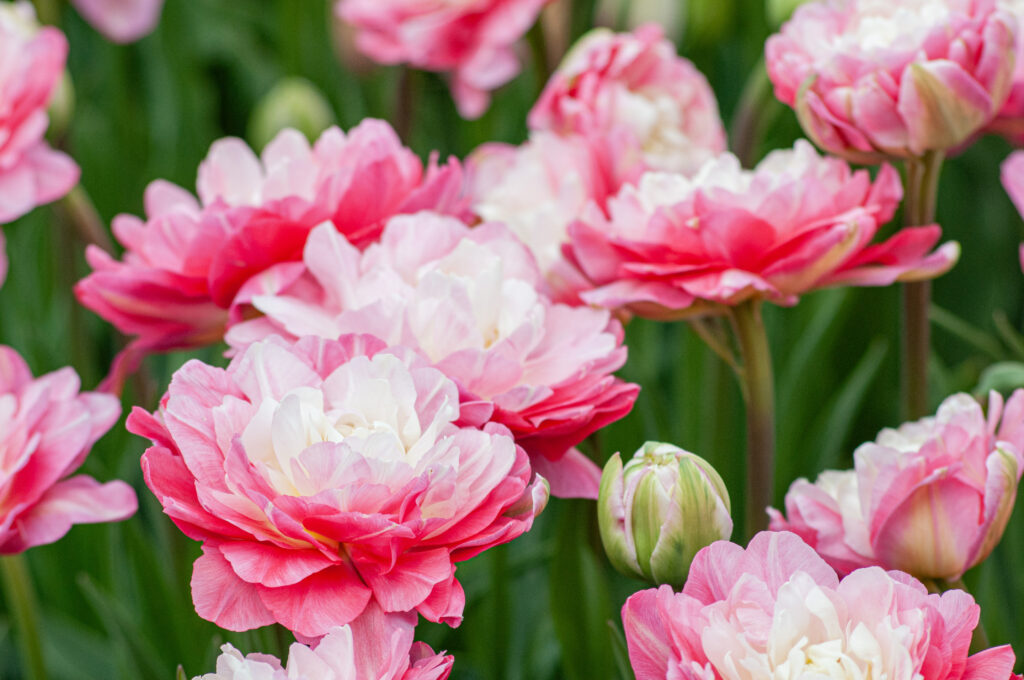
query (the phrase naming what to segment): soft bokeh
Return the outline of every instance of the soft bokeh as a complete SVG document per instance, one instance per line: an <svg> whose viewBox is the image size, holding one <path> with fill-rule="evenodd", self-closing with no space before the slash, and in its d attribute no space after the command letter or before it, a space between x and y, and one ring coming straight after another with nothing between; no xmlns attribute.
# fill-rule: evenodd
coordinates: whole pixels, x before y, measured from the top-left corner
<svg viewBox="0 0 1024 680"><path fill-rule="evenodd" d="M69 156L50 147L44 137L49 123L47 107L63 73L68 49L66 37L54 27L39 27L29 2L0 2L0 90L0 225L8 223L37 207L62 197L78 182L79 168Z"/></svg>
<svg viewBox="0 0 1024 680"><path fill-rule="evenodd" d="M452 94L461 115L467 118L478 118L489 106L491 91L503 85L518 74L520 65L515 46L537 19L543 6L551 0L486 0L464 3L440 0L338 0L336 7L337 16L357 28L356 44L362 52L383 65L403 63L415 68L449 73Z"/></svg>
<svg viewBox="0 0 1024 680"><path fill-rule="evenodd" d="M164 0L71 0L76 8L89 23L110 40L119 43L126 43L135 41L150 33L159 21Z"/></svg>

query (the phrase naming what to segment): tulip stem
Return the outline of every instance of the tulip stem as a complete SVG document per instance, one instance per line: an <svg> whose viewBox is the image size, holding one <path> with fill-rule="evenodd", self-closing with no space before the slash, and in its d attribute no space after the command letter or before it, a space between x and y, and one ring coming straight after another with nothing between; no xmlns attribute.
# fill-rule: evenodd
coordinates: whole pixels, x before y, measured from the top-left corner
<svg viewBox="0 0 1024 680"><path fill-rule="evenodd" d="M774 458L775 442L774 385L770 351L761 313L761 300L752 299L733 306L731 315L743 362L740 383L746 406L747 440L746 531L748 538L767 527L766 508L772 504L774 489Z"/></svg>
<svg viewBox="0 0 1024 680"><path fill-rule="evenodd" d="M42 24L53 25L59 24L60 16L59 0L33 0L33 4L35 8L37 17Z"/></svg>
<svg viewBox="0 0 1024 680"><path fill-rule="evenodd" d="M728 339L724 337L723 330L717 323L718 318L707 319L698 317L689 321L691 328L705 343L712 351L730 366L737 376L741 375L742 370L729 343Z"/></svg>
<svg viewBox="0 0 1024 680"><path fill-rule="evenodd" d="M107 254L114 255L115 249L112 241L90 197L82 185L77 185L59 203L59 212L76 230L80 239L87 244L95 245L104 250Z"/></svg>
<svg viewBox="0 0 1024 680"><path fill-rule="evenodd" d="M731 148L743 167L749 168L755 164L761 136L767 122L778 110L777 104L772 96L772 87L767 72L763 56L754 66L746 81L730 125Z"/></svg>
<svg viewBox="0 0 1024 680"><path fill-rule="evenodd" d="M31 579L24 556L20 553L0 558L0 568L7 607L14 622L26 677L32 680L45 680L46 673L39 629L38 612Z"/></svg>
<svg viewBox="0 0 1024 680"><path fill-rule="evenodd" d="M904 420L915 420L928 414L928 366L930 355L930 329L928 312L931 298L931 285L930 280L904 283L903 290L904 322L903 345L903 386ZM904 211L904 222L907 227L926 226L934 221L938 183L944 156L942 151L929 151L919 158L906 161L907 189Z"/></svg>
<svg viewBox="0 0 1024 680"><path fill-rule="evenodd" d="M553 70L549 57L543 24L538 20L527 33L527 40L529 44L535 73L538 81L538 91L542 91L550 78Z"/></svg>

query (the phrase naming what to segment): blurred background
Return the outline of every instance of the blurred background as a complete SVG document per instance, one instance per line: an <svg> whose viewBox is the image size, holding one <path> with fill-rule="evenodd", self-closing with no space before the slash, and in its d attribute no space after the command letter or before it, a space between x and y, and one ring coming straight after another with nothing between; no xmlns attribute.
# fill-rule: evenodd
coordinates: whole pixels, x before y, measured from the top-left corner
<svg viewBox="0 0 1024 680"><path fill-rule="evenodd" d="M117 213L141 214L143 190L160 177L194 190L197 167L213 141L227 135L243 137L258 150L284 124L300 125L312 137L330 123L348 129L367 116L390 119L416 153L464 156L483 141L523 142L526 115L544 82L524 42L522 74L496 93L488 113L471 123L458 117L442 75L375 66L354 55L332 18L329 0L167 0L157 31L133 45L109 44L66 5L58 5L59 24L69 38L73 108L55 116L56 139L81 164L82 184L106 227ZM199 619L191 605L189 578L199 547L173 527L143 483L138 460L147 443L123 431L123 419L96 447L83 469L100 479L125 478L139 491L140 512L124 524L76 526L62 541L27 552L42 612L50 674L57 679L172 678L180 663L189 678L212 670L219 646L229 640L242 651L283 654L291 635L275 627L234 635ZM593 502L553 500L530 534L460 565L458 573L467 591L466 619L459 630L422 623L417 637L456 656L453 678L584 680L627 677L614 627L624 598L643 585L612 572L599 546ZM899 289L832 290L806 296L796 308L766 308L777 382L778 438L777 505L792 479L850 465L852 450L884 427L899 425ZM960 264L934 284L931 406L950 393L1024 385L1023 282L1017 251L1024 228L998 180L999 164L1011 149L1001 138L985 138L944 165L937 212L947 238L962 242ZM583 444L601 463L616 450L630 455L646 440L670 441L704 457L718 468L732 494L734 517L744 516L744 430L740 392L731 372L685 325L634 321L626 328L630 357L620 375L644 387L631 415ZM793 113L772 98L760 62L764 41L788 10L787 3L740 0L560 0L548 10L572 40L597 23L624 29L643 19L656 19L711 82L728 128L743 97L757 111L762 133L752 158L791 143L800 133ZM41 208L4 229L12 268L0 293L0 341L20 351L37 375L71 363L91 390L102 378L123 341L113 329L76 303L70 287L87 273L83 243L69 223L67 202ZM1024 510L1019 505L1001 544L985 564L967 575L993 644L1012 643L1024 651L1024 583ZM148 359L149 381L131 382L123 403L153 409L174 370L191 355L179 353ZM0 677L21 678L8 620L0 617ZM404 78L411 104L409 120L395 121L396 97ZM226 364L216 348L196 355L211 363ZM557 59L563 40L552 39L549 49Z"/></svg>

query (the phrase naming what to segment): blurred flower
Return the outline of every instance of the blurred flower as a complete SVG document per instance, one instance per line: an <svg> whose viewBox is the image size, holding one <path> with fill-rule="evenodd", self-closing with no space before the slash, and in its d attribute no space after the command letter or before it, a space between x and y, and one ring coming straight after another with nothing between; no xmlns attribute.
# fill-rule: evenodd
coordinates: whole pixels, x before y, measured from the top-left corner
<svg viewBox="0 0 1024 680"><path fill-rule="evenodd" d="M890 157L912 158L962 145L998 113L1009 93L1014 61L1016 22L1009 13L996 8L995 0L836 0L810 3L798 8L779 33L767 39L766 64L778 98L795 110L806 133L823 149L856 162L873 162Z"/></svg>
<svg viewBox="0 0 1024 680"><path fill-rule="evenodd" d="M34 546L52 543L64 536L74 524L119 521L132 516L138 507L135 492L125 483L117 480L103 484L86 475L68 476L82 465L91 447L118 419L120 412L118 400L110 395L90 392L79 393L79 378L70 367L34 379L27 365L13 349L0 345L0 554L18 553Z"/></svg>
<svg viewBox="0 0 1024 680"><path fill-rule="evenodd" d="M637 592L627 600L622 612L630 658L637 680L665 680L677 678L739 680L754 678L876 678L934 680L1006 680L1011 674L1015 656L1009 644L968 655L973 630L978 622L980 609L969 594L956 589L940 595L929 594L923 585L907 575L875 568L859 570L842 579L809 547L793 534L761 532L752 539L747 549L728 542L716 542L697 554L682 593L673 593L669 586Z"/></svg>
<svg viewBox="0 0 1024 680"><path fill-rule="evenodd" d="M380 240L361 253L329 224L314 229L305 251L305 270L277 275L265 294L254 294L250 303L262 315L230 328L226 339L236 349L269 335L337 337L341 333L371 333L389 344L413 347L456 382L481 415L507 426L531 457L531 465L549 480L555 495L596 498L600 472L593 462L572 448L595 430L628 414L640 388L612 376L627 358L621 325L604 310L551 303L543 292L543 283L530 252L500 224L485 224L471 228L452 218L425 212L391 219Z"/></svg>
<svg viewBox="0 0 1024 680"><path fill-rule="evenodd" d="M595 29L583 36L571 49L548 83L527 119L532 130L547 130L562 134L576 133L620 147L635 148L648 168L689 174L696 171L704 162L725 150L725 135L714 94L703 75L687 60L678 56L672 43L665 39L659 26L650 23L630 33L617 34L605 29Z"/></svg>
<svg viewBox="0 0 1024 680"><path fill-rule="evenodd" d="M733 529L729 496L723 481L714 468L702 458L670 444L648 441L623 468L619 453L615 453L604 466L598 503L598 517L602 542L612 564L622 573L658 584L667 584L676 589L682 588L694 557L699 550L715 541L729 539Z"/></svg>
<svg viewBox="0 0 1024 680"><path fill-rule="evenodd" d="M958 394L945 399L935 416L881 431L874 442L863 444L854 452L855 470L823 472L813 486L805 479L795 481L786 496L787 519L772 509L771 529L795 531L841 574L869 564L904 571L920 578L958 579L966 570L984 560L999 541L1011 514L1024 464L1024 390L1016 390L1005 406L997 392L990 395L988 417L968 394Z"/></svg>
<svg viewBox="0 0 1024 680"><path fill-rule="evenodd" d="M346 335L337 340L305 338L289 345L277 338L250 346L224 370L191 360L177 371L156 415L136 408L128 419L128 429L154 442L141 458L146 482L173 521L187 536L203 542L203 555L193 564L192 597L199 615L228 630L245 630L277 622L303 637L318 637L361 616L373 599L386 612L417 611L427 619L459 625L466 597L455 576L455 564L527 531L547 500L547 484L532 475L527 457L504 428L489 423L483 430L456 425L461 416L458 388L437 369L419 366L411 352L385 349L383 342L371 337Z"/></svg>
<svg viewBox="0 0 1024 680"><path fill-rule="evenodd" d="M619 158L609 156L610 145L596 145L581 135L560 136L547 132L533 132L527 142L518 147L499 143L488 143L475 150L467 161L474 212L484 221L504 223L532 251L556 301L579 305L578 292L589 287L586 278L563 256L563 247L568 241L568 226L580 217L591 202L600 208L605 206L609 197L618 191L627 179L635 179L642 167L629 159L631 149L624 149Z"/></svg>
<svg viewBox="0 0 1024 680"><path fill-rule="evenodd" d="M86 258L95 271L74 288L80 302L125 333L139 336L117 360L110 379L117 386L146 353L202 346L221 340L228 309L248 281L278 263L300 260L309 230L326 219L360 248L376 240L389 216L428 208L461 215L465 213L461 168L454 159L442 167L431 161L427 169L409 149L403 147L392 129L382 121L366 120L346 134L333 127L324 132L312 148L300 131L284 130L257 157L242 140L230 138L217 141L198 170L198 201L185 190L158 179L146 191L147 220L122 215L114 219L113 231L127 251L120 262L94 245L87 249Z"/></svg>
<svg viewBox="0 0 1024 680"><path fill-rule="evenodd" d="M223 652L217 660L216 672L198 677L194 680L443 680L449 676L454 657L434 653L427 644L413 642L415 615L394 614L386 615L375 605L371 603L360 617L348 625L331 629L314 647L298 643L291 644L287 666L283 667L277 658L263 654L251 654L244 657L230 644L221 646Z"/></svg>
<svg viewBox="0 0 1024 680"><path fill-rule="evenodd" d="M451 90L460 114L467 118L478 118L489 106L489 92L511 80L521 68L513 46L535 22L542 8L549 0L482 0L471 4L440 0L340 0L336 6L337 16L357 27L356 45L368 56L382 64L406 63L415 68L433 71L451 72Z"/></svg>
<svg viewBox="0 0 1024 680"><path fill-rule="evenodd" d="M66 39L60 31L51 27L39 28L31 5L26 2L0 2L0 86L0 225L11 222L36 207L62 197L78 182L79 169L69 156L50 148L44 138L48 125L47 106L62 77L68 48Z"/></svg>
<svg viewBox="0 0 1024 680"><path fill-rule="evenodd" d="M1011 154L1001 165L1001 180L1004 188L1020 214L1024 217L1024 151L1018 151Z"/></svg>
<svg viewBox="0 0 1024 680"><path fill-rule="evenodd" d="M707 162L691 180L679 174L646 173L636 187L627 186L608 202L610 219L596 211L570 227L570 255L597 287L580 295L585 301L611 308L625 307L642 316L666 319L712 314L751 298L763 298L782 305L794 305L802 294L818 288L841 285L887 285L893 282L931 278L948 270L958 258L959 246L951 242L930 253L941 234L937 225L904 229L883 243L870 244L880 227L892 217L903 192L895 169L885 165L873 183L866 170L853 171L841 160L820 156L802 139L790 150L773 151L753 170L744 170L730 153Z"/></svg>
<svg viewBox="0 0 1024 680"><path fill-rule="evenodd" d="M1000 7L1015 18L1019 36L1016 44L1013 75L1009 94L998 114L987 127L987 131L993 132L1004 135L1010 142L1017 146L1024 145L1024 40L1020 35L1024 30L1024 0L998 0Z"/></svg>
<svg viewBox="0 0 1024 680"><path fill-rule="evenodd" d="M310 140L316 139L332 124L334 117L330 104L316 86L306 79L299 77L286 77L277 82L258 102L251 116L249 124L249 138L256 148L262 148L275 138L282 129L293 128L303 133Z"/></svg>
<svg viewBox="0 0 1024 680"><path fill-rule="evenodd" d="M159 20L164 0L71 0L76 8L92 26L110 40L117 43L130 43L142 38L154 29Z"/></svg>

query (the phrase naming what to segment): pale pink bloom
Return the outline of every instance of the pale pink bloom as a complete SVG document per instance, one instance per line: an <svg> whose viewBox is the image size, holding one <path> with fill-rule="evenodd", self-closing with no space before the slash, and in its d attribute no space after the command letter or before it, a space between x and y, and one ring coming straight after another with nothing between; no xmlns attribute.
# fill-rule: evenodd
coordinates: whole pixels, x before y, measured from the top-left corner
<svg viewBox="0 0 1024 680"><path fill-rule="evenodd" d="M905 574L872 567L859 570L841 579L815 552L792 533L758 533L746 548L720 540L697 553L682 593L674 593L669 586L641 591L628 599L622 611L630 659L637 680L747 680L795 678L886 678L890 680L1008 680L1016 657L1009 644L968 655L972 632L979 620L980 609L969 594L960 590L930 595L924 585Z"/></svg>
<svg viewBox="0 0 1024 680"><path fill-rule="evenodd" d="M79 168L65 153L51 149L44 137L48 124L47 105L63 74L68 45L64 35L53 27L38 27L31 5L27 2L4 3L0 4L0 91L0 224L8 223L38 206L61 198L78 182Z"/></svg>
<svg viewBox="0 0 1024 680"><path fill-rule="evenodd" d="M563 246L568 243L568 226L581 216L590 203L602 208L627 180L638 175L639 165L633 161L632 168L615 163L628 160L608 157L606 144L598 146L579 134L561 136L546 132L536 132L520 147L498 143L485 144L473 152L467 161L474 212L484 221L504 223L531 250L556 300L563 302L578 302L577 293L588 286L586 279L563 255Z"/></svg>
<svg viewBox="0 0 1024 680"><path fill-rule="evenodd" d="M635 149L647 168L689 174L695 172L706 161L726 150L726 139L714 94L704 76L687 60L677 55L674 45L664 37L661 26L647 23L630 33L615 33L605 29L595 29L584 36L574 45L548 83L529 115L530 129L579 134L595 140Z"/></svg>
<svg viewBox="0 0 1024 680"><path fill-rule="evenodd" d="M350 624L332 629L312 647L297 642L291 645L286 667L274 656L254 653L244 656L229 643L221 647L223 653L217 659L216 672L198 677L194 680L443 680L449 676L454 657L434 653L427 644L413 641L416 618L414 614L385 614L374 604L370 604L362 615Z"/></svg>
<svg viewBox="0 0 1024 680"><path fill-rule="evenodd" d="M145 192L146 220L124 215L114 218L113 231L126 250L120 262L93 245L85 255L95 271L75 287L80 301L126 334L139 336L116 363L111 378L117 385L147 352L197 347L221 340L228 310L247 281L276 264L300 259L310 228L326 220L361 247L375 240L389 216L428 208L463 215L466 201L462 196L462 171L456 160L439 167L433 160L426 169L384 121L366 120L347 134L334 127L324 132L313 148L297 130L283 130L258 157L239 139L230 138L216 141L198 170L198 200L185 190L158 179Z"/></svg>
<svg viewBox="0 0 1024 680"><path fill-rule="evenodd" d="M805 132L822 148L856 162L874 162L887 157L911 158L960 146L998 114L1010 90L1014 59L1016 23L1012 15L996 7L996 0L833 0L808 3L798 8L783 28L766 42L766 64L778 98L795 109Z"/></svg>
<svg viewBox="0 0 1024 680"><path fill-rule="evenodd" d="M532 475L527 456L503 427L489 423L483 430L456 425L461 416L458 387L438 370L420 365L411 351L389 350L375 337L346 335L337 340L305 338L291 344L276 338L252 345L223 370L190 360L176 373L156 415L137 408L128 419L128 430L154 440L142 459L146 482L173 521L187 536L203 542L203 555L193 564L192 593L197 614L228 630L244 630L278 622L304 638L319 637L361 615L373 599L385 612L419 611L428 620L459 624L466 598L455 576L455 564L527 531L547 500L547 484Z"/></svg>
<svg viewBox="0 0 1024 680"><path fill-rule="evenodd" d="M18 553L32 547L55 542L66 534L73 524L119 521L134 515L137 507L136 493L125 482L117 481L101 484L88 475L70 476L84 461L91 447L119 419L120 405L116 398L102 393L80 392L79 378L70 367L34 379L24 360L11 348L0 345L0 554Z"/></svg>
<svg viewBox="0 0 1024 680"><path fill-rule="evenodd" d="M415 68L450 73L450 85L453 97L461 115L467 118L477 118L488 108L491 91L510 81L521 69L515 45L535 22L542 8L549 0L477 0L471 3L452 0L339 0L336 6L337 16L357 28L356 45L366 55L383 65L405 63Z"/></svg>
<svg viewBox="0 0 1024 680"><path fill-rule="evenodd" d="M472 229L452 218L425 212L391 219L378 243L361 252L327 224L314 229L304 257L306 269L287 288L252 297L252 305L265 315L229 329L227 340L236 349L267 335L336 337L344 333L370 333L390 344L413 347L458 384L465 400L475 402L477 411L508 427L530 455L533 466L550 481L555 495L596 498L600 472L596 465L573 448L589 434L629 413L639 388L611 375L626 362L622 326L605 310L551 303L541 290L543 284L529 251L500 224L483 224Z"/></svg>
<svg viewBox="0 0 1024 680"><path fill-rule="evenodd" d="M1024 390L1017 390L1005 404L997 392L990 395L988 417L969 395L958 394L945 399L935 416L881 431L874 442L863 444L854 452L855 470L823 472L814 485L804 479L796 480L785 497L788 520L771 508L771 529L795 531L842 574L861 566L874 565L905 571L921 578L955 579L986 558L999 541L1012 512L1024 463Z"/></svg>
<svg viewBox="0 0 1024 680"><path fill-rule="evenodd" d="M79 13L97 30L113 42L122 43L134 42L148 34L154 29L159 20L164 0L72 0Z"/></svg>
<svg viewBox="0 0 1024 680"><path fill-rule="evenodd" d="M648 173L609 201L609 218L596 211L570 228L572 258L594 283L594 289L580 294L585 301L611 308L625 307L638 314L655 318L679 318L715 312L748 299L760 297L781 305L794 305L802 294L818 288L841 285L885 286L893 282L932 278L948 270L958 258L959 246L951 242L932 252L941 232L937 225L906 228L882 243L871 244L880 227L891 219L903 193L898 175L892 167L884 165L874 183L866 170L853 171L840 159L819 156L803 139L790 150L773 151L752 170L743 170L736 158L727 153L705 164L692 179L678 174Z"/></svg>
<svg viewBox="0 0 1024 680"><path fill-rule="evenodd" d="M986 130L1003 135L1012 143L1018 146L1024 145L1024 40L1018 39L1016 45L1013 77L1009 95L995 119L987 126ZM1024 29L1024 0L998 0L1000 7L1014 16L1017 22L1018 36Z"/></svg>
<svg viewBox="0 0 1024 680"><path fill-rule="evenodd" d="M1001 180L1004 188L1020 214L1024 217L1024 151L1018 151L1009 155L1007 159L1001 164Z"/></svg>

